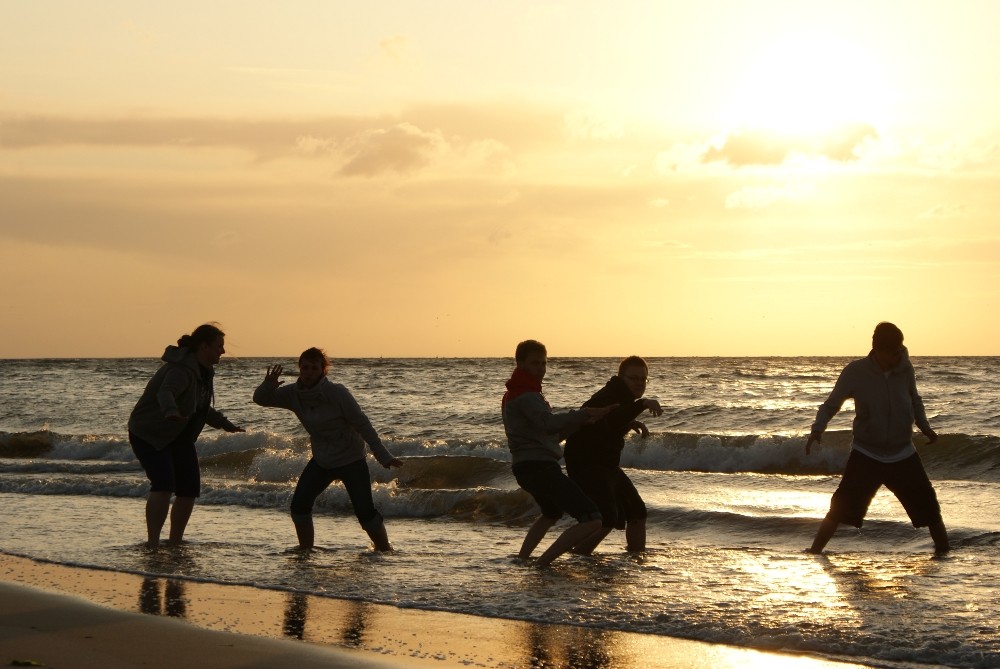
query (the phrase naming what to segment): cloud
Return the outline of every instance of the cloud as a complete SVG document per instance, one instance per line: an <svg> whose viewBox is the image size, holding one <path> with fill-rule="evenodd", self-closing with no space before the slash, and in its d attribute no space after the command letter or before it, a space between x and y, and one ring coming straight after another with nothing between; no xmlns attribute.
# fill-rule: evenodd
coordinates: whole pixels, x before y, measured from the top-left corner
<svg viewBox="0 0 1000 669"><path fill-rule="evenodd" d="M340 170L341 174L352 176L373 176L387 172L406 173L414 171L428 164L434 155L445 151L450 147L439 131L424 131L410 123L401 123L387 128L364 131L347 139L340 148L350 156L346 163Z"/></svg>
<svg viewBox="0 0 1000 669"><path fill-rule="evenodd" d="M671 172L685 171L696 168L704 163L706 154L713 148L707 143L682 143L674 144L670 149L658 153L655 159L655 169L658 174L667 174Z"/></svg>
<svg viewBox="0 0 1000 669"><path fill-rule="evenodd" d="M783 164L793 153L818 157L840 162L856 161L864 143L878 138L878 132L869 124L855 123L844 125L826 132L808 136L792 136L766 131L746 131L729 135L721 145L707 150L703 157L703 162L724 162L738 167L756 165L771 166Z"/></svg>

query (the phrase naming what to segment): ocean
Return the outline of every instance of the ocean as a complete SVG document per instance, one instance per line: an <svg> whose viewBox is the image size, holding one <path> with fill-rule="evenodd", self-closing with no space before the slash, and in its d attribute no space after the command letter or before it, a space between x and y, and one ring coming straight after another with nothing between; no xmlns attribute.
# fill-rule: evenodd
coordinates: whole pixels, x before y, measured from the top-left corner
<svg viewBox="0 0 1000 669"><path fill-rule="evenodd" d="M878 666L1000 667L1000 521L996 503L1000 496L1000 358L914 357L917 381L939 441L929 447L919 434L915 441L938 493L955 551L935 558L927 529L913 529L896 499L884 489L877 495L862 531L842 526L821 557L805 553L837 483L849 451L852 407L849 401L811 456L804 453L805 433L848 357L772 357L768 358L651 358L647 396L659 399L665 414L644 418L652 435L629 438L621 461L649 507L647 552L626 554L623 533L612 533L591 557L563 556L547 569L535 569L514 557L537 508L513 480L498 406L513 359L334 359L330 377L350 388L391 451L406 463L391 473L370 460L375 497L396 550L390 554L373 553L339 483L318 498L316 513L317 550L305 557L292 550L296 543L287 509L297 477L308 458L308 438L291 412L254 406L250 398L270 363L296 368L290 358L223 358L216 373L216 407L248 432L228 435L206 427L198 443L204 486L182 547L153 551L145 548L144 499L149 487L126 439L127 416L159 361L155 359L0 360L0 552L49 562L440 611L686 638L753 648L815 654ZM616 371L617 358L549 358L545 395L556 410L578 407ZM536 555L555 537L560 524L543 542Z"/></svg>

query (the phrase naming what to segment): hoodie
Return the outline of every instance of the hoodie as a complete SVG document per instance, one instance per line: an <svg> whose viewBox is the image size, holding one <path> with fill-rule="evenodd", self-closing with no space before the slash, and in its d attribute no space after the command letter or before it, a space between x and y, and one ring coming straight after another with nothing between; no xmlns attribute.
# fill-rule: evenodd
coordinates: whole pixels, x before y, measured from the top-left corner
<svg viewBox="0 0 1000 669"><path fill-rule="evenodd" d="M854 399L856 414L853 423L853 442L852 447L877 460L891 462L902 460L915 452L912 440L914 422L922 432L930 432L930 427L922 400L916 388L914 370L904 346L900 362L886 373L881 370L872 351L867 357L849 363L843 370L827 400L820 406L810 432L814 436L820 436L848 398Z"/></svg>
<svg viewBox="0 0 1000 669"><path fill-rule="evenodd" d="M567 467L589 467L618 468L626 436L632 423L644 409L643 400L635 398L623 380L617 376L613 376L605 386L584 403L583 407L601 407L615 404L619 405L603 418L591 424L585 425L566 439L565 456Z"/></svg>
<svg viewBox="0 0 1000 669"><path fill-rule="evenodd" d="M554 414L541 392L541 383L517 367L506 385L508 389L502 401L502 417L513 464L529 461L547 461L558 462L563 457L560 443L565 436L580 427L589 417L588 412L582 409L558 414Z"/></svg>
<svg viewBox="0 0 1000 669"><path fill-rule="evenodd" d="M154 374L131 413L128 423L128 430L160 451L182 435L194 442L198 437L205 424L231 432L237 431L237 427L212 406L214 370L200 366L193 350L171 345L166 348L161 358L164 363ZM181 415L185 420L172 420L167 417Z"/></svg>
<svg viewBox="0 0 1000 669"><path fill-rule="evenodd" d="M261 406L287 409L293 411L309 434L313 459L322 467L332 469L366 458L366 443L379 463L387 468L394 457L384 446L372 424L348 389L343 385L334 383L324 376L317 384L309 388L304 388L297 383L279 386L262 383L254 392L253 401Z"/></svg>

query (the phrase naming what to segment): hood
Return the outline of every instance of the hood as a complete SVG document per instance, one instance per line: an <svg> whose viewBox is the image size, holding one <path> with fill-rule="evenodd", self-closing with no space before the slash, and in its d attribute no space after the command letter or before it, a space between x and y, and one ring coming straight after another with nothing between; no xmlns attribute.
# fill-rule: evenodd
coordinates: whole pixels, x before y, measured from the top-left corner
<svg viewBox="0 0 1000 669"><path fill-rule="evenodd" d="M177 364L181 364L197 371L200 367L193 351L186 347L180 347L173 345L168 345L160 359L165 362Z"/></svg>
<svg viewBox="0 0 1000 669"><path fill-rule="evenodd" d="M888 371L891 373L898 373L912 369L912 364L906 346L901 346L901 354L899 363ZM871 349L868 357L872 364L877 368L875 369L881 371L875 358L875 349Z"/></svg>

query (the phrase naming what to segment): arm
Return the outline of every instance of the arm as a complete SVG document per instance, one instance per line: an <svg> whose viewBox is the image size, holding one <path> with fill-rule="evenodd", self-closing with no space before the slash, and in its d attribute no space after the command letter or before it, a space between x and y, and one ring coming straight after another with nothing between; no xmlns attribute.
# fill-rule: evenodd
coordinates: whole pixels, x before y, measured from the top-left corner
<svg viewBox="0 0 1000 669"><path fill-rule="evenodd" d="M928 439L928 443L934 443L937 439L937 433L931 428L922 399L917 389L915 381L915 375L912 368L909 371L909 391L912 403L915 420L917 426L920 430Z"/></svg>
<svg viewBox="0 0 1000 669"><path fill-rule="evenodd" d="M231 433L238 432L245 432L245 429L234 425L224 414L210 406L206 419L206 423L212 427L217 429L221 429Z"/></svg>
<svg viewBox="0 0 1000 669"><path fill-rule="evenodd" d="M820 443L822 435L831 419L839 412L844 402L853 395L849 377L848 366L841 373L831 393L823 404L819 408L806 443L806 454L810 453L813 442Z"/></svg>
<svg viewBox="0 0 1000 669"><path fill-rule="evenodd" d="M280 380L283 369L282 365L274 365L266 368L266 373L263 381L253 394L253 401L260 406L292 409L287 393L277 392L279 387L285 382Z"/></svg>
<svg viewBox="0 0 1000 669"><path fill-rule="evenodd" d="M594 414L598 419L602 412L606 414L606 409L587 408L561 413L554 413L539 393L527 393L522 401L522 410L526 418L541 431L547 434L566 434L571 433L590 420Z"/></svg>
<svg viewBox="0 0 1000 669"><path fill-rule="evenodd" d="M344 386L330 385L336 394L335 399L340 405L346 420L361 436L378 462L386 468L402 466L403 462L391 454L382 442L378 434L354 397Z"/></svg>

